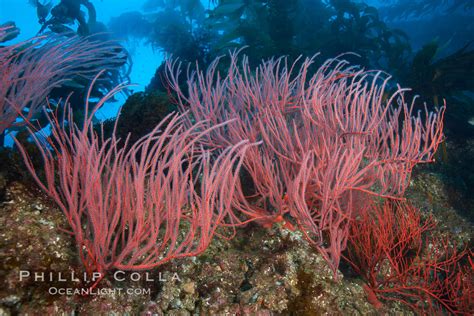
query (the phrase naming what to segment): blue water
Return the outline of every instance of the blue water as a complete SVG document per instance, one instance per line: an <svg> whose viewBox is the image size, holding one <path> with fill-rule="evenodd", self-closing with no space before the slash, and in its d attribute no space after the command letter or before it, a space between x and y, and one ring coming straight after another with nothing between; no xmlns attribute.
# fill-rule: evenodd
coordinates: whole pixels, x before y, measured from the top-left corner
<svg viewBox="0 0 474 316"><path fill-rule="evenodd" d="M133 62L132 70L130 74L131 92L143 91L149 83L157 68L163 60L163 54L158 50L153 48L144 40L136 40L130 41L124 37L124 39L118 38L131 55ZM36 9L26 0L0 0L0 24L9 21L14 21L16 25L21 31L18 37L7 43L10 44L28 39L35 36L38 32L41 26L37 21ZM130 1L122 0L102 0L98 1L92 1L98 14L98 20L107 25L111 18L119 15L125 12L141 10L145 0ZM125 95L120 94L116 96L117 102L110 102L104 105L97 113L97 118L104 120L116 116L121 106L127 100ZM15 134L14 132L6 137L4 145L8 147L14 145L11 136Z"/></svg>
<svg viewBox="0 0 474 316"><path fill-rule="evenodd" d="M130 89L133 91L143 91L145 87L150 81L163 59L163 54L157 50L153 50L151 46L144 41L128 41L124 38L120 43L125 46L131 55L133 63L132 71L130 75L131 83L135 85ZM21 31L20 35L8 44L31 38L36 35L41 26L37 21L36 9L25 0L0 0L0 24L9 21L14 21ZM98 14L98 20L107 24L112 17L117 16L128 11L135 11L141 9L145 0L136 0L132 1L120 0L102 0L98 1L92 1ZM116 116L118 110L120 106L124 101L125 96L119 95L117 103L110 103L103 107L98 114L99 118L104 119Z"/></svg>

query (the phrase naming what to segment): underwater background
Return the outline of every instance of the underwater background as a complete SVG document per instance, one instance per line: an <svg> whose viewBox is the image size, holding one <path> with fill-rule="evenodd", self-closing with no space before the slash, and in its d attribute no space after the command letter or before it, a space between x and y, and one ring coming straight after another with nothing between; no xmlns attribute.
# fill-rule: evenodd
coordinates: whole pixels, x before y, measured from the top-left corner
<svg viewBox="0 0 474 316"><path fill-rule="evenodd" d="M474 1L470 0L208 0L0 0L0 281L0 315L72 314L188 315L474 315L473 217L474 213Z"/></svg>

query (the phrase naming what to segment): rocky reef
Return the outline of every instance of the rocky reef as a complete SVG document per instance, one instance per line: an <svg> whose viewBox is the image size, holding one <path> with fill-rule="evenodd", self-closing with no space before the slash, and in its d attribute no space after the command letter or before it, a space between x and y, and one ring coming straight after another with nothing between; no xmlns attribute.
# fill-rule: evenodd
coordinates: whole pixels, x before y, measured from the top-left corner
<svg viewBox="0 0 474 316"><path fill-rule="evenodd" d="M33 314L89 314L196 315L200 314L237 315L348 315L413 314L408 308L397 302L387 303L380 309L376 309L369 301L363 287L363 281L354 274L348 266L341 265L340 281L335 282L331 271L321 256L309 246L300 233L289 230L281 225L274 225L271 229L254 224L238 229L236 237L230 240L216 238L202 256L173 261L151 271L121 273L119 278L110 273L103 279L90 295L58 294L58 289L78 289L86 287L84 281L71 278L71 274L79 276L84 272L77 257L73 237L62 231L68 227L62 213L43 193L28 181L26 176L21 177L21 170L10 170L0 172L0 189L3 193L0 208L0 275L4 285L0 290L0 315ZM415 173L408 195L409 199L424 212L433 214L438 223L438 232L454 234L458 242L469 242L472 238L472 225L450 204L451 188L443 181L440 173L425 168ZM44 280L34 280L33 273L43 274ZM20 278L24 271L29 271L31 276ZM59 273L63 275L65 281L60 280Z"/></svg>

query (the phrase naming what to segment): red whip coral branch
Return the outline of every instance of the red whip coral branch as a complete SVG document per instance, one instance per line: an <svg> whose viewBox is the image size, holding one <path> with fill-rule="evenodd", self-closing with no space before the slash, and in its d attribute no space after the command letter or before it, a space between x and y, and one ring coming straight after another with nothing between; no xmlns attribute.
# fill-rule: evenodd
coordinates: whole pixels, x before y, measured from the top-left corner
<svg viewBox="0 0 474 316"><path fill-rule="evenodd" d="M176 92L179 107L190 111L196 120L206 119L217 125L229 119L237 120L232 126L216 129L206 135L207 145L214 150L248 139L252 142L262 141L262 145L248 149L243 164L255 187L255 198L249 199L239 189L235 207L252 219L272 221L280 220L283 214L290 213L313 246L319 250L335 272L339 264L341 252L346 246L349 226L354 210L362 206L364 201L372 196L399 199L408 185L412 169L417 163L430 162L442 138L444 106L438 113L423 112L413 114L414 102L407 104L403 97L403 88L388 97L385 91L389 78L383 78L382 73L360 70L337 58L328 60L310 77L310 69L313 59L305 59L298 67L298 61L289 66L286 58L270 59L252 71L245 56L239 64L237 52L230 55L230 67L224 77L217 70L219 59L215 60L205 73L198 69L187 73L186 92L179 86L180 64L168 60L167 71L170 88ZM234 216L235 223L240 223L239 217Z"/></svg>
<svg viewBox="0 0 474 316"><path fill-rule="evenodd" d="M394 202L386 202L381 206L372 206L361 212L351 224L349 242L345 257L357 273L361 275L367 283L367 291L371 301L380 306L378 299L400 301L418 312L431 314L438 313L444 310L454 314L473 314L472 300L474 271L472 266L462 261L471 260L466 250L457 250L456 245L451 245L447 238L427 238L427 233L433 230L435 224L431 218L423 221L418 210L406 203Z"/></svg>
<svg viewBox="0 0 474 316"><path fill-rule="evenodd" d="M45 181L39 177L24 148L16 141L31 173L40 187L52 197L67 217L71 232L75 238L81 260L89 272L105 272L111 269L133 270L150 269L173 259L198 255L207 248L217 228L229 211L241 158L247 146L245 141L223 150L221 154L215 158L201 148L199 141L212 130L205 127L207 123L201 122L189 128L183 128L181 116L168 117L166 127L163 121L151 132L133 144L120 144L115 135L105 140L94 132L92 122L94 112L121 87L112 91L90 111L86 103L86 118L82 126L74 125L71 110L67 105L65 119L60 119L56 113L47 113L52 129L51 136L45 140L30 130L30 134L40 151L44 161Z"/></svg>
<svg viewBox="0 0 474 316"><path fill-rule="evenodd" d="M10 127L22 125L40 111L48 95L53 88L61 86L68 80L80 77L88 81L92 80L101 68L115 69L123 65L125 56L119 52L123 51L114 41L96 41L87 37L82 39L77 36L68 38L58 35L36 37L20 43L0 48L0 136ZM0 38L6 37L8 33L15 29L11 27L0 27Z"/></svg>

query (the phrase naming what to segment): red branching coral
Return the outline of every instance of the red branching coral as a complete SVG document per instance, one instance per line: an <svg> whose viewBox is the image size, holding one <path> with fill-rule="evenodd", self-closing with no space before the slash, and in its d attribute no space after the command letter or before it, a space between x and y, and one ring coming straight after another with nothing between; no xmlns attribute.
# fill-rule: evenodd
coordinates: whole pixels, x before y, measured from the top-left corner
<svg viewBox="0 0 474 316"><path fill-rule="evenodd" d="M366 289L369 299L377 308L382 306L381 301L400 301L418 312L432 314L447 311L454 314L470 314L474 312L472 303L473 293L473 275L472 256L465 250L460 250L446 238L431 238L427 235L436 226L431 216L423 221L417 209L405 203L388 201L380 206L372 206L359 213L356 219L351 224L349 240L349 244L344 257L358 274L367 282Z"/></svg>
<svg viewBox="0 0 474 316"><path fill-rule="evenodd" d="M178 258L198 255L206 249L230 208L241 157L247 146L245 141L228 148L214 158L199 144L200 139L212 130L205 128L202 122L188 129L182 125L183 116L169 117L148 134L132 144L119 145L120 140L114 135L105 139L94 132L92 123L94 112L109 98L121 88L112 91L91 110L86 103L86 118L82 126L74 125L71 110L67 105L65 117L61 118L55 113L46 113L52 127L51 136L44 140L32 130L30 134L40 151L44 161L45 181L39 177L24 148L17 142L29 170L41 188L51 196L65 214L70 226L70 232L75 238L81 260L89 273L98 272L102 275L111 269L134 270L149 269Z"/></svg>
<svg viewBox="0 0 474 316"><path fill-rule="evenodd" d="M207 145L214 150L248 139L252 142L262 141L261 145L248 150L244 159L244 167L252 180L256 193L252 198L244 196L243 189L237 191L239 199L233 205L252 220L271 222L280 220L285 213L291 214L309 241L325 257L335 274L339 264L341 252L346 247L349 225L355 211L374 196L396 199L401 197L409 183L412 168L419 163L430 162L443 136L442 131L444 107L437 113L413 113L413 103L407 104L403 97L403 89L388 97L384 90L388 82L380 72L370 72L347 66L347 62L336 58L326 61L310 78L309 73L313 59L305 59L298 69L298 64L288 65L286 58L266 61L253 71L245 56L239 65L238 54L234 53L226 76L221 76L217 70L219 60L215 60L206 72L188 72L187 91L182 91L179 84L180 67L174 62L168 61L168 77L171 89L176 92L179 107L190 112L193 119L208 120L215 125L230 119L236 120L232 126L216 129L206 135ZM242 223L236 215L233 223Z"/></svg>

